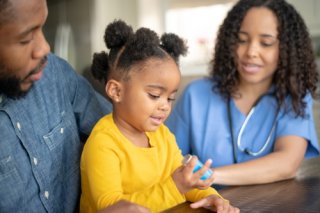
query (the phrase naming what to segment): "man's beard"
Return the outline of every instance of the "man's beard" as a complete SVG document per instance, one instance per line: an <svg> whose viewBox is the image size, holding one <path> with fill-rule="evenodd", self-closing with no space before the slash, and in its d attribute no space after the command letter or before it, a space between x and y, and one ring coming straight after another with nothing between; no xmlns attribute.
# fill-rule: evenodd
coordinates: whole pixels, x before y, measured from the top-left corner
<svg viewBox="0 0 320 213"><path fill-rule="evenodd" d="M14 99L18 99L24 97L32 87L33 83L29 89L25 91L21 89L21 84L22 80L17 77L13 75L9 76L11 75L9 74L14 72L10 70L0 63L0 95L4 95L8 98ZM36 68L30 72L26 78L28 77L38 70L47 60L47 57L44 57Z"/></svg>
<svg viewBox="0 0 320 213"><path fill-rule="evenodd" d="M23 91L21 88L20 83L20 79L15 76L4 76L6 72L7 73L7 69L5 72L3 69L3 67L1 65L0 72L0 95L4 95L8 98L15 99L21 98L25 96L27 94L28 90L27 91Z"/></svg>

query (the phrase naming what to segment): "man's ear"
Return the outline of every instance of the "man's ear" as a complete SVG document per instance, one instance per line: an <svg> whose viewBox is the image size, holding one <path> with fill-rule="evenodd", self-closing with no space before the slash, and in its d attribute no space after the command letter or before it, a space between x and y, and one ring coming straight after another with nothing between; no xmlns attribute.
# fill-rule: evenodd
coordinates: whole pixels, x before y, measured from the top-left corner
<svg viewBox="0 0 320 213"><path fill-rule="evenodd" d="M122 84L119 82L113 79L112 79L108 81L105 87L106 94L107 94L110 99L112 99L112 101L116 103L121 101L121 96Z"/></svg>

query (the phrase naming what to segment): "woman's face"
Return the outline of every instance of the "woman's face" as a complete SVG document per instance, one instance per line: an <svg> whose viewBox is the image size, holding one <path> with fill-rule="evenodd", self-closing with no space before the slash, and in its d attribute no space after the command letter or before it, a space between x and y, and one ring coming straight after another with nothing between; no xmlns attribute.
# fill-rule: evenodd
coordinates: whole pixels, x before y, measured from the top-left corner
<svg viewBox="0 0 320 213"><path fill-rule="evenodd" d="M236 49L236 62L239 75L240 85L253 85L266 88L269 88L272 82L272 78L278 65L279 51L279 44L277 27L278 23L277 18L272 11L264 7L254 8L249 10L245 16L240 28L238 36L238 45Z"/></svg>

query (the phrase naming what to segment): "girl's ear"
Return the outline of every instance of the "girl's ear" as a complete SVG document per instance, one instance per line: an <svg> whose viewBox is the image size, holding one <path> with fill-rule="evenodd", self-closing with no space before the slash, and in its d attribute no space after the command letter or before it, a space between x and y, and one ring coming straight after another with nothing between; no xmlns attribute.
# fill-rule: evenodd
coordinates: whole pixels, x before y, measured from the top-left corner
<svg viewBox="0 0 320 213"><path fill-rule="evenodd" d="M108 81L105 87L106 94L107 94L110 99L112 99L112 101L116 103L121 101L121 96L122 84L119 82L113 79L112 79Z"/></svg>

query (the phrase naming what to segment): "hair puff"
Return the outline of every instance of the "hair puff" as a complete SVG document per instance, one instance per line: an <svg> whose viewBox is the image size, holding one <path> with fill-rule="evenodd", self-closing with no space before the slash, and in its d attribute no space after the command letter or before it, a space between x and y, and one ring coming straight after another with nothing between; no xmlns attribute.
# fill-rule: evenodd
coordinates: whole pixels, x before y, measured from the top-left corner
<svg viewBox="0 0 320 213"><path fill-rule="evenodd" d="M188 47L187 49L187 47L184 40L181 39L181 38L176 35L172 33L166 33L161 36L161 47L168 53L178 62L178 59L180 55L186 55Z"/></svg>
<svg viewBox="0 0 320 213"><path fill-rule="evenodd" d="M121 48L129 39L131 37L134 35L132 27L128 25L123 21L119 20L115 20L115 21L108 25L105 31L104 40L106 45L108 49L117 48Z"/></svg>
<svg viewBox="0 0 320 213"><path fill-rule="evenodd" d="M92 75L97 79L102 81L102 80L106 81L107 79L107 75L109 71L109 68L108 55L105 51L98 53L94 53L91 68Z"/></svg>

